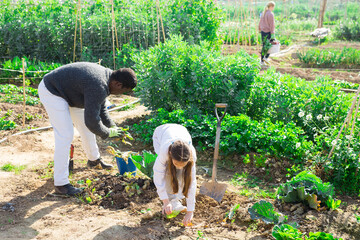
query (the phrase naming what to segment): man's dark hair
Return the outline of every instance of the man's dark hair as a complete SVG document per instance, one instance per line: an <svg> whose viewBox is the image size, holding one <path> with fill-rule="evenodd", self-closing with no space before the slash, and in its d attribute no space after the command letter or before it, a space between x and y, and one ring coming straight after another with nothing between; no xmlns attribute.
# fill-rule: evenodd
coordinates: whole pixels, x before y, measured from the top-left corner
<svg viewBox="0 0 360 240"><path fill-rule="evenodd" d="M132 89L136 87L137 83L137 79L135 73L132 69L128 68L121 68L117 70L115 70L113 71L110 77L110 80L120 81L118 82L122 83L122 84L124 88L128 88Z"/></svg>

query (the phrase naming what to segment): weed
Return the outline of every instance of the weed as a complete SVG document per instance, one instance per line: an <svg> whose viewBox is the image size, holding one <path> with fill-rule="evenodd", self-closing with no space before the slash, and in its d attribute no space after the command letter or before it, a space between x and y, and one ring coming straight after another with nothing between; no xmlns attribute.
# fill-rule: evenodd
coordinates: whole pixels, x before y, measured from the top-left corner
<svg viewBox="0 0 360 240"><path fill-rule="evenodd" d="M251 222L246 231L249 233L257 230L258 226L258 223L256 222Z"/></svg>
<svg viewBox="0 0 360 240"><path fill-rule="evenodd" d="M16 166L10 163L8 163L4 165L1 168L1 170L8 172L15 172L15 174L18 174L26 168L26 167L27 166L23 165Z"/></svg>

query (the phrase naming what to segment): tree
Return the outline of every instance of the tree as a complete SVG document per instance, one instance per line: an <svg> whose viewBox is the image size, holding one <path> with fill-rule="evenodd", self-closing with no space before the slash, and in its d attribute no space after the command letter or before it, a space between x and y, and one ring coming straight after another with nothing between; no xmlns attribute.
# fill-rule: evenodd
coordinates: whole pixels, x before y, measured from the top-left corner
<svg viewBox="0 0 360 240"><path fill-rule="evenodd" d="M318 28L322 28L323 26L323 21L326 7L327 1L328 0L322 0L321 4L319 17L318 24Z"/></svg>

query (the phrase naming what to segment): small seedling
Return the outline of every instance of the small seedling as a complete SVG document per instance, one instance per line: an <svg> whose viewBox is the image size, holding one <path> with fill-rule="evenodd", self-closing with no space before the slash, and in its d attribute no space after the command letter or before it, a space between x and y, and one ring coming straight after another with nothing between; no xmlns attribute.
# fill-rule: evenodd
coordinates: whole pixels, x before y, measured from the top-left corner
<svg viewBox="0 0 360 240"><path fill-rule="evenodd" d="M144 210L146 209L144 209L140 211L143 215L144 214L148 212L152 210L149 208L148 209Z"/></svg>
<svg viewBox="0 0 360 240"><path fill-rule="evenodd" d="M355 214L355 217L358 223L360 223L360 215Z"/></svg>
<svg viewBox="0 0 360 240"><path fill-rule="evenodd" d="M250 162L250 158L249 154L246 154L243 160L244 165L245 164L249 164Z"/></svg>
<svg viewBox="0 0 360 240"><path fill-rule="evenodd" d="M226 215L224 220L223 220L225 223L228 218L231 222L232 223L234 223L236 215L236 212L237 210L240 206L240 204L235 204L237 205L234 205Z"/></svg>

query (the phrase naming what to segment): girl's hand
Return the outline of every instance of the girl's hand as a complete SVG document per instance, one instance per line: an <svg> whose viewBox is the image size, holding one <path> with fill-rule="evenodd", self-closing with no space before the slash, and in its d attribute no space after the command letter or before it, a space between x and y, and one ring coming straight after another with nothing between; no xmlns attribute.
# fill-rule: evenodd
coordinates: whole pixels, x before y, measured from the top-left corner
<svg viewBox="0 0 360 240"><path fill-rule="evenodd" d="M166 199L164 200L163 201L163 205L162 214L171 214L172 210L172 206L169 201L170 200Z"/></svg>
<svg viewBox="0 0 360 240"><path fill-rule="evenodd" d="M191 221L193 217L193 211L188 211L184 217L183 222L184 226L187 226L191 224Z"/></svg>

